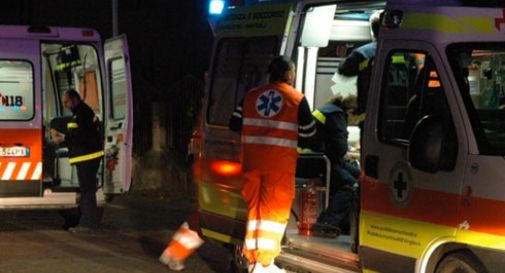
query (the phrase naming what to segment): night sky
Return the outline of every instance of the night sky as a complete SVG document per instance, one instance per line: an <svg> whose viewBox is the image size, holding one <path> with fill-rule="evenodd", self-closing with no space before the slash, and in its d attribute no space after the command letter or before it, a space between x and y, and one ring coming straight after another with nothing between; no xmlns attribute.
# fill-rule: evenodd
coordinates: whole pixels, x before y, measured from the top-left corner
<svg viewBox="0 0 505 273"><path fill-rule="evenodd" d="M155 99L161 93L170 92L169 87L184 75L191 74L201 79L208 66L209 55L212 45L212 35L207 22L207 0L119 0L119 32L127 34L132 62L134 90ZM87 27L96 29L104 39L111 37L112 33L112 7L111 0L8 0L3 2L0 11L0 24Z"/></svg>
<svg viewBox="0 0 505 273"><path fill-rule="evenodd" d="M179 139L184 135L180 127L190 122L186 117L174 112L186 112L178 108L192 104L195 98L180 88L183 76L190 75L203 82L204 74L208 67L213 38L207 19L208 4L207 0L119 0L119 33L125 33L128 39L131 62L134 97L134 152L141 155L151 148L152 117L151 106L153 101L160 102L163 109L161 113L161 125L172 128L166 137L170 139ZM0 12L0 24L17 25L59 26L92 28L98 31L104 40L112 36L112 0L3 0ZM180 126L173 126L174 122ZM175 121L169 118L174 117Z"/></svg>

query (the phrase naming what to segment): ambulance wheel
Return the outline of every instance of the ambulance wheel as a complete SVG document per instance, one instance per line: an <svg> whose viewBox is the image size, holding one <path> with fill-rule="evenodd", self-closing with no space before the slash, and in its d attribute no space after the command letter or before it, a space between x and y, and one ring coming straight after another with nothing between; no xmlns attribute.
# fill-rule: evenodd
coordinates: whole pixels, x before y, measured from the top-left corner
<svg viewBox="0 0 505 273"><path fill-rule="evenodd" d="M439 264L436 269L435 273L487 273L486 268L482 264L471 252L467 251L461 251L463 252L458 252L450 254L443 259Z"/></svg>
<svg viewBox="0 0 505 273"><path fill-rule="evenodd" d="M248 262L247 260L242 253L242 246L236 245L237 246L233 246L232 255L232 272L235 273L247 273L248 271Z"/></svg>

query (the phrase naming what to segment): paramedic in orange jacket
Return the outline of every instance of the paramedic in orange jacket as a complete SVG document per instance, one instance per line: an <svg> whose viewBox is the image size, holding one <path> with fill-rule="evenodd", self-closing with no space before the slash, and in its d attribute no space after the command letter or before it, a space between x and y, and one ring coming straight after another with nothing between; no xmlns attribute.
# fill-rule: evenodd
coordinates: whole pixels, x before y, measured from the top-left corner
<svg viewBox="0 0 505 273"><path fill-rule="evenodd" d="M243 168L245 180L242 194L248 206L248 220L244 245L244 253L250 264L249 273L281 273L286 271L275 266L273 262L280 252L280 244L286 227L295 193L294 187L298 139L300 139L300 146L305 146L304 142L309 140L316 134L316 124L313 118L308 104L302 93L295 90L292 86L295 76L295 70L294 63L284 56L273 58L269 67L269 84L250 90L234 112L230 121L230 129L241 132L243 148Z"/></svg>

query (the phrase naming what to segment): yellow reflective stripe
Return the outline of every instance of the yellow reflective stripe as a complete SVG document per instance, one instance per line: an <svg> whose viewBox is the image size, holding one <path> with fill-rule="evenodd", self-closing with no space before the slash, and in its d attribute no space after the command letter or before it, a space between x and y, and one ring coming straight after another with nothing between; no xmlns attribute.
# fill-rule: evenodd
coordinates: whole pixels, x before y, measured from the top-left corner
<svg viewBox="0 0 505 273"><path fill-rule="evenodd" d="M494 18L486 17L459 17L458 19L469 25L474 29L479 32L486 33L492 33L497 31L494 25Z"/></svg>
<svg viewBox="0 0 505 273"><path fill-rule="evenodd" d="M433 30L444 32L461 33L468 33L470 30L465 26L456 20L447 16L443 15L427 14L417 13L407 14L401 27L407 29Z"/></svg>
<svg viewBox="0 0 505 273"><path fill-rule="evenodd" d="M239 245L243 243L243 238L235 238L225 234L220 233L210 230L202 228L201 227L202 234L206 237L208 237L222 242L236 244L234 245Z"/></svg>
<svg viewBox="0 0 505 273"><path fill-rule="evenodd" d="M315 110L312 114L317 120L323 124L325 124L326 120L326 118L324 114L318 110Z"/></svg>
<svg viewBox="0 0 505 273"><path fill-rule="evenodd" d="M309 148L305 148L297 147L297 152L300 153L309 153L314 152L313 150Z"/></svg>
<svg viewBox="0 0 505 273"><path fill-rule="evenodd" d="M490 248L500 250L502 251L505 250L505 236L494 235L476 231L461 229L459 229L457 234L456 241L467 244L481 247L486 248Z"/></svg>
<svg viewBox="0 0 505 273"><path fill-rule="evenodd" d="M368 67L369 63L370 60L368 59L366 59L360 63L359 66L359 71L362 71Z"/></svg>
<svg viewBox="0 0 505 273"><path fill-rule="evenodd" d="M406 58L402 55L398 56L392 56L392 63L397 64L401 64L406 63L405 59Z"/></svg>
<svg viewBox="0 0 505 273"><path fill-rule="evenodd" d="M356 119L358 123L359 122L363 122L364 121L366 117L366 113L361 113L363 114L358 115Z"/></svg>
<svg viewBox="0 0 505 273"><path fill-rule="evenodd" d="M362 245L388 252L418 259L425 253L425 250L438 240L454 241L454 233L456 228L398 217L386 214L367 211L361 211L360 220L362 224L360 231L360 238Z"/></svg>
<svg viewBox="0 0 505 273"><path fill-rule="evenodd" d="M104 155L104 151L100 151L94 153L70 158L69 159L70 164L86 161L98 158L103 156Z"/></svg>
<svg viewBox="0 0 505 273"><path fill-rule="evenodd" d="M79 125L77 123L73 122L69 122L68 124L67 122L67 129L74 129L79 128Z"/></svg>

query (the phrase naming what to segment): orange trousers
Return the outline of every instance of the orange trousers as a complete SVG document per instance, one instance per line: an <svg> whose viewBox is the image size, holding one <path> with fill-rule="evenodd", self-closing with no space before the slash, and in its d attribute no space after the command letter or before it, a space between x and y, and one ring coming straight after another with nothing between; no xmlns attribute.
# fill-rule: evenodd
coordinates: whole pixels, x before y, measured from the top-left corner
<svg viewBox="0 0 505 273"><path fill-rule="evenodd" d="M266 266L272 263L279 254L281 249L281 242L289 217L293 200L295 195L294 181L295 179L294 173L284 173L253 171L248 171L244 173L245 181L242 194L248 206L248 220L244 245L243 253L250 263L254 263L258 262Z"/></svg>

